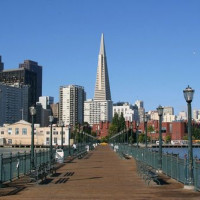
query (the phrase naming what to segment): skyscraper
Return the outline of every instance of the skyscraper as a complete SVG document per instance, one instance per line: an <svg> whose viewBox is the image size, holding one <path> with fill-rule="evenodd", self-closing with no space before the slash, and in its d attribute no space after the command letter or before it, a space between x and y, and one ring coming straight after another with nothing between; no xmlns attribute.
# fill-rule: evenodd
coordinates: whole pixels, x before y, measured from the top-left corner
<svg viewBox="0 0 200 200"><path fill-rule="evenodd" d="M101 38L100 49L98 59L98 63L97 74L96 81L95 92L94 99L95 101L104 100L111 100L111 95L110 90L109 79L107 65L106 53L105 48L104 39L104 35L102 34Z"/></svg>
<svg viewBox="0 0 200 200"><path fill-rule="evenodd" d="M36 94L36 100L38 101L40 96L42 96L42 66L39 66L37 62L29 60L24 60L24 63L23 64L19 64L19 68L21 68L28 69L28 70L33 72L36 73L37 77Z"/></svg>
<svg viewBox="0 0 200 200"><path fill-rule="evenodd" d="M1 59L1 55L0 58L0 71L3 71L4 67L4 64Z"/></svg>
<svg viewBox="0 0 200 200"><path fill-rule="evenodd" d="M59 121L63 121L65 125L69 125L69 124L74 126L77 124L82 124L83 122L84 107L85 95L86 95L83 87L81 86L73 85L70 85L66 86L61 86L60 89L60 94L59 111L60 115L59 116Z"/></svg>
<svg viewBox="0 0 200 200"><path fill-rule="evenodd" d="M29 114L28 111L28 102L29 86L25 85L16 84L11 86L12 85L8 85L1 83L0 84L0 126L1 126L5 123L14 123L22 119L27 121L28 119Z"/></svg>
<svg viewBox="0 0 200 200"><path fill-rule="evenodd" d="M98 58L98 63L96 81L94 99L92 100L88 100L84 102L84 121L89 123L90 125L97 124L102 121L104 122L107 121L111 121L112 119L112 103L110 89L108 72L107 65L106 54L104 40L104 35L102 34L101 38L99 55Z"/></svg>

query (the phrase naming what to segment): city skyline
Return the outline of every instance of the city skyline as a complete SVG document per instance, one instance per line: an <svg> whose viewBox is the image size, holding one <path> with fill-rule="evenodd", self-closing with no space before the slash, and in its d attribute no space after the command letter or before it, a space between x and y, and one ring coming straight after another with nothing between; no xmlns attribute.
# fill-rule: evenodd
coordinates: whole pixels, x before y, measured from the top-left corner
<svg viewBox="0 0 200 200"><path fill-rule="evenodd" d="M192 104L193 109L200 109L200 82L198 77L200 61L200 50L199 37L200 31L199 20L200 14L198 10L200 2L196 1L183 1L179 2L169 1L127 1L126 4L121 1L104 1L98 2L88 0L84 2L78 0L73 2L67 1L60 1L59 4L55 1L39 1L29 2L21 0L17 2L8 1L1 2L2 11L0 15L1 30L0 37L0 53L4 65L4 69L11 69L15 68L24 60L30 59L40 63L43 67L43 96L54 96L56 101L58 101L59 91L59 86L64 85L75 84L84 86L88 98L92 98L94 94L95 77L97 64L96 57L98 55L99 39L102 32L106 35L106 47L108 51L108 60L110 84L113 102L124 101L133 103L138 99L144 101L144 106L146 110L155 110L158 105L167 106L173 106L177 115L179 111L186 110L187 106L183 96L183 90L189 84L195 91L194 100ZM34 18L29 14L35 10ZM102 15L102 8L104 11Z"/></svg>

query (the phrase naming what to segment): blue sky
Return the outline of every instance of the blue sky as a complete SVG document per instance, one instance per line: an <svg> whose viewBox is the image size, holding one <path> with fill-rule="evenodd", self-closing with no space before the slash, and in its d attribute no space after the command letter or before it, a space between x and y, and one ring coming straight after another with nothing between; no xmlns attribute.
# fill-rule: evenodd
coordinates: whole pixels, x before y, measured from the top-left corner
<svg viewBox="0 0 200 200"><path fill-rule="evenodd" d="M75 84L84 86L87 94L87 98L93 98L101 33L104 32L108 67L112 98L114 102L119 101L126 101L133 103L138 99L143 100L147 110L154 110L160 104L164 106L173 106L176 113L187 108L183 95L183 90L188 84L195 89L193 108L200 108L200 0L94 0L0 0L0 54L5 65L5 69L15 68L26 59L30 59L36 61L43 66L43 95L47 95L54 96L58 102L59 88L62 85Z"/></svg>

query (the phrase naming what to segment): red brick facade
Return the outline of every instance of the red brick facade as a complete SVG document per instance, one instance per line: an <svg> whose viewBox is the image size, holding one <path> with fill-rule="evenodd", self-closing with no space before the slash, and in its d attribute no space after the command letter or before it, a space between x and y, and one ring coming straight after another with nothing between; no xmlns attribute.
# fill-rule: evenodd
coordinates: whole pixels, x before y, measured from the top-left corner
<svg viewBox="0 0 200 200"><path fill-rule="evenodd" d="M172 140L179 140L183 139L183 136L187 134L187 131L186 122L162 122L162 131L163 141L167 135L170 135ZM109 127L110 123L108 122L101 122L98 124L94 124L92 128L92 131L97 133L97 137L100 138L107 136L108 134ZM151 137L151 140L158 140L159 136L159 122L156 120L151 120L153 121L148 121L148 123L147 127L152 126L154 129L154 131L150 133L149 131L147 135ZM131 126L132 123L133 132L137 131L136 130L136 122L134 121L132 122L126 121L126 127L128 128L132 127ZM144 122L143 122L139 124L139 131L143 133L145 132L145 127Z"/></svg>

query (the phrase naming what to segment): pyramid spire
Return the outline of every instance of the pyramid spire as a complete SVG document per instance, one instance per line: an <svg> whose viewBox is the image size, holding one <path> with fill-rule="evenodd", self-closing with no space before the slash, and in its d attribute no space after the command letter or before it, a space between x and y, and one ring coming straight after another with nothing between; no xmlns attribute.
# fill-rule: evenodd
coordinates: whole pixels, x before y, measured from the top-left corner
<svg viewBox="0 0 200 200"><path fill-rule="evenodd" d="M107 65L105 49L104 39L104 35L102 32L101 38L100 49L98 59L97 75L96 80L95 92L94 99L95 101L102 100L111 100L111 95L110 90L109 79Z"/></svg>
<svg viewBox="0 0 200 200"><path fill-rule="evenodd" d="M106 56L105 49L104 39L104 35L102 32L101 38L100 49L99 54Z"/></svg>

